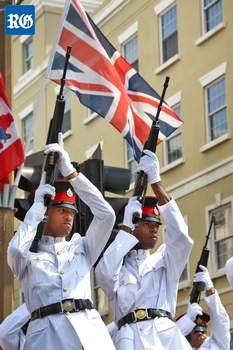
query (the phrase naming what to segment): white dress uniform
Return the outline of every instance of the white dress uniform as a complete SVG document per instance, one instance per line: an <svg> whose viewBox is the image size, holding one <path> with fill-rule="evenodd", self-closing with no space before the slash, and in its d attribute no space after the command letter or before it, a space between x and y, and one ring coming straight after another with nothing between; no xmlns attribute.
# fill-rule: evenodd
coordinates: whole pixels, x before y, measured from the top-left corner
<svg viewBox="0 0 233 350"><path fill-rule="evenodd" d="M230 350L230 322L229 317L223 305L222 304L217 291L215 289L215 293L207 297L205 297L205 301L208 307L210 317L211 327L211 336L207 338L204 342L197 350ZM197 324L191 320L187 315L182 316L177 322L177 324L183 334L186 336L190 333Z"/></svg>
<svg viewBox="0 0 233 350"><path fill-rule="evenodd" d="M27 306L30 312L39 308L68 298L83 299L91 299L90 270L103 249L111 233L115 218L114 212L98 190L81 172L78 177L73 178L70 182L80 199L89 206L94 216L93 220L88 229L85 237L81 238L78 233L74 234L71 241L67 242L64 238L57 238L49 236L42 236L37 254L29 251L38 224L45 211L44 205L37 202L33 204L9 245L8 252L8 262L12 270L21 282ZM60 314L52 315L39 319L30 322L27 333L24 350L77 350L102 349L111 350L115 349L107 330L97 311L93 309L67 314Z"/></svg>
<svg viewBox="0 0 233 350"><path fill-rule="evenodd" d="M231 259L228 259L225 266L227 278L231 287L233 288L233 257L229 258Z"/></svg>
<svg viewBox="0 0 233 350"><path fill-rule="evenodd" d="M145 308L155 308L169 311L173 316L175 315L178 284L180 276L188 259L192 247L193 241L188 235L187 226L173 198L167 203L159 207L160 212L165 221L166 227L165 244L161 245L155 253L150 255L149 250L131 250L138 242L137 238L130 234L124 231L120 231L113 242L106 251L96 268L97 282L103 289L107 295L112 309L114 319L116 323L124 316L136 309ZM150 320L127 324L121 327L118 331L114 340L116 348L120 350L140 350L144 349L149 350L154 349L159 350L166 349L170 350L179 349L192 349L174 322L170 319L161 317Z"/></svg>
<svg viewBox="0 0 233 350"><path fill-rule="evenodd" d="M30 313L29 313L25 304L23 304L19 307L6 318L0 325L0 346L1 346L3 350L24 350L25 336L21 328L24 324L28 322L30 318Z"/></svg>

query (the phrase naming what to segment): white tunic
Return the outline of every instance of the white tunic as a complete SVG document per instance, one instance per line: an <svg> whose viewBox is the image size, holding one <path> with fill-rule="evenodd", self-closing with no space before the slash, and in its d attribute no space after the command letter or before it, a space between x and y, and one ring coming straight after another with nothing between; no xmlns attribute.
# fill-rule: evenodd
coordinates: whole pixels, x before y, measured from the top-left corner
<svg viewBox="0 0 233 350"><path fill-rule="evenodd" d="M160 212L164 219L166 225L165 244L161 245L157 251L152 255L146 250L131 250L139 242L134 236L123 231L120 231L113 242L105 252L96 269L97 281L107 295L112 309L114 321L117 323L121 318L136 309L143 308L156 308L166 310L175 315L177 292L179 279L187 261L192 247L193 241L188 235L187 227L179 210L174 200L170 200L167 204L159 207ZM192 349L174 322L167 318L155 318L157 319L128 324L122 327L117 333L114 341L117 349L124 350L177 349Z"/></svg>
<svg viewBox="0 0 233 350"><path fill-rule="evenodd" d="M30 313L29 313L25 304L24 304L19 307L6 318L0 325L0 345L3 349L4 350L23 350L25 341L25 336L21 328L25 323L27 323L30 318Z"/></svg>
<svg viewBox="0 0 233 350"><path fill-rule="evenodd" d="M229 258L231 259L228 259L225 266L227 278L231 287L233 288L233 257Z"/></svg>
<svg viewBox="0 0 233 350"><path fill-rule="evenodd" d="M8 253L8 262L12 270L21 282L27 306L30 312L41 307L69 298L84 299L91 299L90 270L104 247L111 233L115 218L114 212L98 190L84 175L80 175L70 181L76 193L90 208L94 216L93 220L89 227L85 237L81 238L79 234L74 234L71 241L67 242L64 238L58 238L43 236L39 246L38 253L31 253L29 249L35 234L37 226L43 217L45 209L42 203L34 203L28 212L23 222L9 244ZM29 325L25 345L25 350L78 350L83 348L88 350L99 349L113 350L114 346L104 324L97 311L93 309L69 314L56 314L32 321Z"/></svg>
<svg viewBox="0 0 233 350"><path fill-rule="evenodd" d="M222 303L216 290L215 293L205 298L206 303L208 307L209 315L210 313L211 331L211 336L207 338L204 342L197 350L230 350L230 322L229 317ZM185 336L189 334L193 329L197 325L186 315L177 320L177 324L181 331Z"/></svg>

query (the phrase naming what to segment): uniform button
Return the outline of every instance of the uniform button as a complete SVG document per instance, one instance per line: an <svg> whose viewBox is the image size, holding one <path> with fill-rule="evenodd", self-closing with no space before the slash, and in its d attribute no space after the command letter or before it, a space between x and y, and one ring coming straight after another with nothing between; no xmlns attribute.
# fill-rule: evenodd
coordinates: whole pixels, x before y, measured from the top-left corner
<svg viewBox="0 0 233 350"><path fill-rule="evenodd" d="M40 257L37 257L36 260L39 261L40 261Z"/></svg>
<svg viewBox="0 0 233 350"><path fill-rule="evenodd" d="M60 274L63 275L64 273L64 271L60 271Z"/></svg>
<svg viewBox="0 0 233 350"><path fill-rule="evenodd" d="M58 250L57 255L61 255L61 251L59 251Z"/></svg>
<svg viewBox="0 0 233 350"><path fill-rule="evenodd" d="M68 289L67 288L63 288L63 292L67 292Z"/></svg>

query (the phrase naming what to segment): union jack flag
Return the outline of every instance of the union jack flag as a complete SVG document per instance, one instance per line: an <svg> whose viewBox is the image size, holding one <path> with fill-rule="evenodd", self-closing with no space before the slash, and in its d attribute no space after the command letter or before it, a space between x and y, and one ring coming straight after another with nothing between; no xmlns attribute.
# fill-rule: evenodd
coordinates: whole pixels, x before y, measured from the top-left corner
<svg viewBox="0 0 233 350"><path fill-rule="evenodd" d="M67 45L72 47L66 78L66 86L73 90L79 98L80 102L104 118L110 123L119 131L132 147L135 160L139 160L144 145L148 137L153 118L155 117L160 98L158 94L140 75L119 53L111 44L91 19L85 12L78 0L69 0L66 4L59 33L57 42L53 53L50 58L47 73L47 77L59 84L62 76ZM164 102L160 115L160 130L158 144L178 128L182 123L180 119L172 109Z"/></svg>

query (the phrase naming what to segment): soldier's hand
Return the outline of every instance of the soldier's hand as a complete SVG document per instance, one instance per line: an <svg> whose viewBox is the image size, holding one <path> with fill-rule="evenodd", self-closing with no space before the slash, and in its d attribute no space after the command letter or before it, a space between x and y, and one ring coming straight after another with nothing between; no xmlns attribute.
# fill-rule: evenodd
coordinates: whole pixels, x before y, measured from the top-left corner
<svg viewBox="0 0 233 350"><path fill-rule="evenodd" d="M152 152L148 150L144 150L143 153L145 154L141 157L138 168L146 173L148 177L148 181L151 185L160 181L160 168L158 159L156 155Z"/></svg>
<svg viewBox="0 0 233 350"><path fill-rule="evenodd" d="M50 145L45 145L44 152L46 154L48 154L52 152L55 152L59 154L58 167L61 173L64 177L66 177L71 174L75 172L76 170L71 163L69 155L64 149L63 146L63 138L62 133L59 133L58 136L58 143L48 144Z"/></svg>
<svg viewBox="0 0 233 350"><path fill-rule="evenodd" d="M202 271L203 272L197 272L194 276L193 282L203 282L205 285L205 289L209 289L213 288L213 283L211 279L207 268L201 265L199 265L199 266Z"/></svg>
<svg viewBox="0 0 233 350"><path fill-rule="evenodd" d="M128 203L125 208L124 214L123 225L128 227L132 229L134 228L133 220L133 216L135 212L137 212L140 218L141 216L142 211L141 206L141 204L137 199L136 197L133 197L129 199Z"/></svg>
<svg viewBox="0 0 233 350"><path fill-rule="evenodd" d="M196 321L195 320L198 315L202 315L203 314L201 306L197 303L193 303L188 305L187 314L192 321Z"/></svg>
<svg viewBox="0 0 233 350"><path fill-rule="evenodd" d="M55 188L52 186L48 184L40 184L38 188L35 192L34 202L39 202L44 203L44 199L45 195L49 195L53 199L55 195Z"/></svg>

